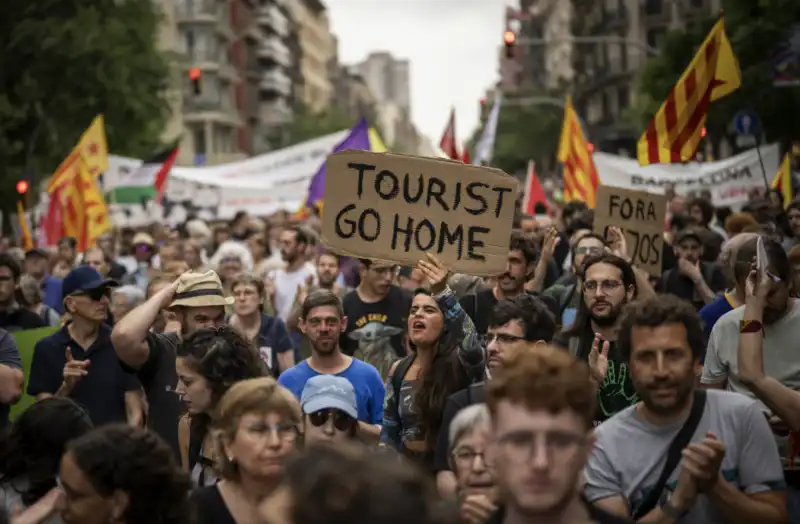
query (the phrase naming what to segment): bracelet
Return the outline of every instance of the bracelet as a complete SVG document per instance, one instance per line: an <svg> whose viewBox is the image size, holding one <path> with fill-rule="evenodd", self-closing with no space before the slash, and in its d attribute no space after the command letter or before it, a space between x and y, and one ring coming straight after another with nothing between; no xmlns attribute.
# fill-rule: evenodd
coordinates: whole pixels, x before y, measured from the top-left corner
<svg viewBox="0 0 800 524"><path fill-rule="evenodd" d="M763 332L763 323L758 320L753 319L751 320L744 320L740 321L740 334L750 333L754 333Z"/></svg>

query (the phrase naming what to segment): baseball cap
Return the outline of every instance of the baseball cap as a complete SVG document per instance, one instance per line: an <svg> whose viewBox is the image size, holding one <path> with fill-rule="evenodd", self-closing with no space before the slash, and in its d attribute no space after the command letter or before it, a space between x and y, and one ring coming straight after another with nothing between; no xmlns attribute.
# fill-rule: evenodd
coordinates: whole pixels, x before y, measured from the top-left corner
<svg viewBox="0 0 800 524"><path fill-rule="evenodd" d="M685 228L677 233L675 241L679 243L686 239L692 238L696 240L700 243L703 243L701 232L696 229L690 228Z"/></svg>
<svg viewBox="0 0 800 524"><path fill-rule="evenodd" d="M353 385L347 379L333 375L319 375L308 379L301 395L301 405L304 413L308 414L327 409L339 409L354 418L358 419L358 412L356 396Z"/></svg>
<svg viewBox="0 0 800 524"><path fill-rule="evenodd" d="M114 280L104 279L93 267L86 265L80 265L69 272L64 278L62 282L62 299L79 292L85 292L104 287L116 287L120 284Z"/></svg>
<svg viewBox="0 0 800 524"><path fill-rule="evenodd" d="M37 247L29 249L25 252L25 259L32 257L38 257L48 259L49 257L47 250Z"/></svg>

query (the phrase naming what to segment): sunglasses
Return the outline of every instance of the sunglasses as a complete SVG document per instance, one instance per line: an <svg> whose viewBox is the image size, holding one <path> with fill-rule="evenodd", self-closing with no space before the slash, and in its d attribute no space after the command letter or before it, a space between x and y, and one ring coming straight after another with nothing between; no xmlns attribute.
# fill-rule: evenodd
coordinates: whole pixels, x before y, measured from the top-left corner
<svg viewBox="0 0 800 524"><path fill-rule="evenodd" d="M73 294L73 296L84 296L88 298L93 301L99 301L106 297L110 297L111 292L109 288L105 287L100 287L94 289L78 292Z"/></svg>
<svg viewBox="0 0 800 524"><path fill-rule="evenodd" d="M309 414L309 420L314 427L320 427L326 424L328 420L332 417L334 427L338 430L344 432L350 431L356 421L356 420L347 414L337 409L331 409L329 410L321 410Z"/></svg>

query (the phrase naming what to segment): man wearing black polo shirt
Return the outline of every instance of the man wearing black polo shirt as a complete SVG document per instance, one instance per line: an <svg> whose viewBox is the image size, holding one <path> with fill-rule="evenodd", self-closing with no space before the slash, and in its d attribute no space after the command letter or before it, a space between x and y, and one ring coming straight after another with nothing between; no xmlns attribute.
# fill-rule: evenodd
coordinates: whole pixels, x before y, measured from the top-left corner
<svg viewBox="0 0 800 524"><path fill-rule="evenodd" d="M64 308L71 320L58 332L42 339L35 345L27 392L38 399L54 396L68 396L86 408L95 426L111 423L127 422L138 426L142 420L142 406L139 394L140 386L135 377L122 369L111 342L111 329L104 323L108 313L110 289L117 284L113 281L103 279L97 271L89 266L78 266L64 278L62 287Z"/></svg>
<svg viewBox="0 0 800 524"><path fill-rule="evenodd" d="M545 303L537 297L524 293L514 297L497 302L489 318L486 339L487 365L487 378L501 370L507 353L527 350L531 344L551 343L557 329L554 316ZM486 402L486 382L479 382L449 396L444 408L441 427L437 439L434 461L437 487L441 496L446 498L455 494L456 478L450 467L450 425L459 411L473 404Z"/></svg>
<svg viewBox="0 0 800 524"><path fill-rule="evenodd" d="M0 327L10 332L46 327L44 320L37 314L21 306L16 299L16 292L21 273L20 265L15 258L3 252L0 256Z"/></svg>
<svg viewBox="0 0 800 524"><path fill-rule="evenodd" d="M143 304L131 311L115 325L112 335L114 347L125 368L135 371L145 390L149 408L148 426L168 443L179 458L178 433L178 424L180 413L179 397L174 393L177 380L175 365L176 350L181 338L200 329L218 327L225 323L225 307L235 302L232 297L226 298L218 275L213 270L205 273L186 272L171 284L161 289ZM163 309L171 309L180 323L180 333L155 333L150 329Z"/></svg>

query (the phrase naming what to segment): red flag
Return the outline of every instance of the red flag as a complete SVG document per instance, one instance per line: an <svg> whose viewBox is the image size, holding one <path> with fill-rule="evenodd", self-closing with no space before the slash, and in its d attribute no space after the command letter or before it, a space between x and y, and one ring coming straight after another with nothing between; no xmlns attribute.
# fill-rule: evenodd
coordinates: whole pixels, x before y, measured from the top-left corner
<svg viewBox="0 0 800 524"><path fill-rule="evenodd" d="M536 214L535 210L536 204L541 203L549 210L549 207L545 193L539 182L538 178L535 171L535 162L531 159L528 165L522 211L527 215L532 216Z"/></svg>
<svg viewBox="0 0 800 524"><path fill-rule="evenodd" d="M473 163L471 161L468 147L465 145L463 148L462 152L461 161L465 164L469 164Z"/></svg>
<svg viewBox="0 0 800 524"><path fill-rule="evenodd" d="M451 111L448 123L443 133L439 146L450 159L455 160L462 160L458 152L456 144L455 127L455 112L453 108Z"/></svg>

